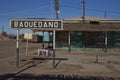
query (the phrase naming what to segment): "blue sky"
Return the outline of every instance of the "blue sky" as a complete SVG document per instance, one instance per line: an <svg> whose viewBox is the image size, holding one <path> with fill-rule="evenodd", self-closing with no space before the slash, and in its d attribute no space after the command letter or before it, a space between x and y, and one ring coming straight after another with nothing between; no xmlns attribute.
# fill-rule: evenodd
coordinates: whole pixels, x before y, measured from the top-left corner
<svg viewBox="0 0 120 80"><path fill-rule="evenodd" d="M55 18L54 1L55 0L0 0L0 34L2 30L2 26L6 26L4 28L5 31L9 32L9 18ZM104 14L106 10L107 12L107 18L109 18L120 19L120 0L86 0L86 16L100 17L104 17ZM82 16L82 8L81 1L83 0L59 0L60 8L60 18L65 18L78 17ZM11 34L13 32L14 34L14 30L11 30ZM24 32L27 30L22 30L22 32Z"/></svg>

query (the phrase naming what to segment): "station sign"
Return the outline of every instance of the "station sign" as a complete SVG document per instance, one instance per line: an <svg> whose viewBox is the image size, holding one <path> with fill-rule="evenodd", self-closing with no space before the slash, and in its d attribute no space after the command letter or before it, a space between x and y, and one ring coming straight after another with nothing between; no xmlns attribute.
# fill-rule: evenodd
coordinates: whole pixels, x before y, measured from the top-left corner
<svg viewBox="0 0 120 80"><path fill-rule="evenodd" d="M22 28L29 29L46 29L57 30L61 30L63 26L63 21L61 20L53 20L45 19L41 19L37 18L39 19L10 19L10 26L11 28L22 29Z"/></svg>

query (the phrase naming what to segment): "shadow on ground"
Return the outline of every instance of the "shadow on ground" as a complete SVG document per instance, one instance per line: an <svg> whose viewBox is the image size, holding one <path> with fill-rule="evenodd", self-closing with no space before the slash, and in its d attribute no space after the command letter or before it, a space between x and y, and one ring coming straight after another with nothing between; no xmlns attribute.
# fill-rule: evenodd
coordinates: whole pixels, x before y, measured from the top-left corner
<svg viewBox="0 0 120 80"><path fill-rule="evenodd" d="M0 76L0 80L120 80L120 76L119 78L107 77L95 77L85 76L71 75L44 75L46 74L40 75L26 74L22 74L18 75L14 74L5 74Z"/></svg>

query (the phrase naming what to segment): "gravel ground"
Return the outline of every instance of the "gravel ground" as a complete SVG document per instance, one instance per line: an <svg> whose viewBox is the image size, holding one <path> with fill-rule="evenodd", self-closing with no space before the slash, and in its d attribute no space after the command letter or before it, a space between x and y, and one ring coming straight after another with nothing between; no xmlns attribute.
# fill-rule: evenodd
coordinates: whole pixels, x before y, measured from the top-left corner
<svg viewBox="0 0 120 80"><path fill-rule="evenodd" d="M66 51L56 51L56 56L55 61L56 59L55 69L53 69L53 60L52 56L48 57L43 56L39 56L33 53L37 53L37 50L38 46L33 47L29 47L33 50L31 51L30 51L28 56L21 55L20 59L20 63L19 67L16 67L16 58L15 56L8 59L0 63L0 79L3 80L70 80L68 79L73 80L120 80L120 55L119 51L111 51L105 52L98 50L100 51L94 50L96 51L74 51L70 52Z"/></svg>

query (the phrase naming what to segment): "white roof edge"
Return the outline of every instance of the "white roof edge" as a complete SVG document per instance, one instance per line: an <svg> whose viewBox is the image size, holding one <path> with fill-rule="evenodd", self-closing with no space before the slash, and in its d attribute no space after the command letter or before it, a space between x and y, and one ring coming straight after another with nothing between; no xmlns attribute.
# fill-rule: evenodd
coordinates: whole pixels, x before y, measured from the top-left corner
<svg viewBox="0 0 120 80"><path fill-rule="evenodd" d="M100 18L88 16L85 16L85 20L97 21L102 20L113 20L115 19L104 18ZM64 20L82 20L82 17L75 17L73 18L64 18Z"/></svg>

